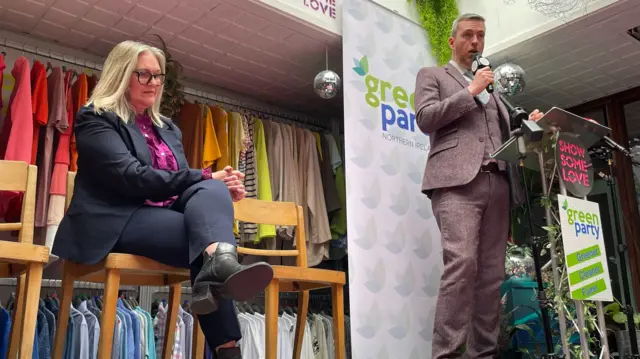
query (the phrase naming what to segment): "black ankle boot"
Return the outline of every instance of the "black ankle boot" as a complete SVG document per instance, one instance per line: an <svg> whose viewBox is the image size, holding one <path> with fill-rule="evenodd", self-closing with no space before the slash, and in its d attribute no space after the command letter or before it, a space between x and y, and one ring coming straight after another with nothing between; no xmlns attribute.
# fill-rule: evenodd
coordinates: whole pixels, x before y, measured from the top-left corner
<svg viewBox="0 0 640 359"><path fill-rule="evenodd" d="M194 314L204 315L216 311L218 307L218 297L240 301L247 301L261 292L265 289L273 277L273 269L266 263L260 262L249 265L242 265L238 263L237 251L234 245L226 243L218 243L216 250L212 256L204 253L204 263L192 286L192 298L191 309Z"/></svg>
<svg viewBox="0 0 640 359"><path fill-rule="evenodd" d="M215 357L215 359L242 359L241 351L239 347L236 347L232 348L221 348L217 353Z"/></svg>

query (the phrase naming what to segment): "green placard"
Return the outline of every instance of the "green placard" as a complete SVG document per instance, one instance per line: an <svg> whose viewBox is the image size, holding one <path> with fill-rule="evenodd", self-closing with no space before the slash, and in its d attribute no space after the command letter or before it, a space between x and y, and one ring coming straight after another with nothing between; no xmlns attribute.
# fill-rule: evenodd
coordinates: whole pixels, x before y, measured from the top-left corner
<svg viewBox="0 0 640 359"><path fill-rule="evenodd" d="M571 298L579 300L585 300L599 293L606 291L607 287L603 278L597 281L579 288L571 292Z"/></svg>
<svg viewBox="0 0 640 359"><path fill-rule="evenodd" d="M569 280L571 285L577 284L592 278L604 273L604 270L601 263L599 262L592 265L586 267L582 269L574 271L569 274Z"/></svg>
<svg viewBox="0 0 640 359"><path fill-rule="evenodd" d="M597 258L601 256L600 248L598 244L593 246L589 247L567 255L567 267L571 267L584 262Z"/></svg>

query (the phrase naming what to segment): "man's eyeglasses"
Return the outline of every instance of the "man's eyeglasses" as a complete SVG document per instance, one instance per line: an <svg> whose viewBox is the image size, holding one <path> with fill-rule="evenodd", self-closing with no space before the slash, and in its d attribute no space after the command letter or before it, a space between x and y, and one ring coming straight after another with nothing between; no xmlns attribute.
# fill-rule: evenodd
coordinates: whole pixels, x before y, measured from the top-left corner
<svg viewBox="0 0 640 359"><path fill-rule="evenodd" d="M157 81L155 82L160 85L164 84L164 83L166 79L166 74L159 73L157 74L152 74L151 72L147 71L133 71L133 73L137 75L138 82L143 85L147 85L151 83L152 79Z"/></svg>

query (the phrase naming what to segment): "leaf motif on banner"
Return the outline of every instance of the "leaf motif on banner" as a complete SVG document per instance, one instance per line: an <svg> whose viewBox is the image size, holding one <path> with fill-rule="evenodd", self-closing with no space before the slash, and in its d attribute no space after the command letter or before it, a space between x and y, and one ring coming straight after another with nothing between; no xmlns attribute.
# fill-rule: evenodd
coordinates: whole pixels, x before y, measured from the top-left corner
<svg viewBox="0 0 640 359"><path fill-rule="evenodd" d="M366 56L364 56L359 60L358 61L355 57L353 60L355 65L353 68L354 72L361 76L364 76L368 74L369 67L368 60Z"/></svg>
<svg viewBox="0 0 640 359"><path fill-rule="evenodd" d="M367 208L372 209L377 208L380 203L382 194L378 180L375 178L369 189L365 192L366 196L361 199L361 201Z"/></svg>
<svg viewBox="0 0 640 359"><path fill-rule="evenodd" d="M372 117L367 117L359 120L359 121L363 126L363 127L369 131L371 131L375 130L378 126L379 122L377 121Z"/></svg>
<svg viewBox="0 0 640 359"><path fill-rule="evenodd" d="M386 269L384 263L385 262L380 259L379 258L373 268L366 268L366 276L365 287L372 293L376 294L380 292L384 287L386 283Z"/></svg>
<svg viewBox="0 0 640 359"><path fill-rule="evenodd" d="M390 33L393 27L395 18L387 15L387 11L385 10L380 10L376 11L376 15L377 20L375 22L376 27L381 31L386 34Z"/></svg>
<svg viewBox="0 0 640 359"><path fill-rule="evenodd" d="M358 334L367 339L372 339L376 334L380 325L380 311L377 302L374 298L370 308L366 309L363 308L362 311L358 311L358 319L361 324L356 330Z"/></svg>
<svg viewBox="0 0 640 359"><path fill-rule="evenodd" d="M371 139L367 138L361 146L357 148L358 144L354 144L352 145L354 156L350 158L351 162L362 169L367 168L373 163L374 156L373 145Z"/></svg>
<svg viewBox="0 0 640 359"><path fill-rule="evenodd" d="M394 231L386 231L386 237L387 243L385 247L389 252L393 254L397 254L404 250L406 243L406 235L404 229L404 224L401 222L399 222Z"/></svg>
<svg viewBox="0 0 640 359"><path fill-rule="evenodd" d="M414 348L411 352L411 353L408 359L422 359L422 357L420 356L418 348Z"/></svg>
<svg viewBox="0 0 640 359"><path fill-rule="evenodd" d="M392 150L387 153L382 151L381 155L381 159L383 163L381 167L384 173L390 176L393 176L399 173L401 166L402 158L399 152L400 151L396 145Z"/></svg>
<svg viewBox="0 0 640 359"><path fill-rule="evenodd" d="M419 324L420 328L419 333L420 337L426 341L430 342L433 338L433 331L435 315L435 309L433 306L429 311L427 318L419 318Z"/></svg>
<svg viewBox="0 0 640 359"><path fill-rule="evenodd" d="M437 296L439 290L440 280L442 273L438 265L434 265L432 268L431 273L427 274L423 274L423 277L426 283L422 289L424 293L428 296L433 298Z"/></svg>
<svg viewBox="0 0 640 359"><path fill-rule="evenodd" d="M411 314L412 312L405 302L398 312L391 314L390 323L393 323L393 327L388 330L392 337L399 340L405 338L410 330L411 320Z"/></svg>
<svg viewBox="0 0 640 359"><path fill-rule="evenodd" d="M367 91L366 86L366 85L363 81L357 80L359 81L350 81L349 83L358 91L363 93Z"/></svg>
<svg viewBox="0 0 640 359"><path fill-rule="evenodd" d="M388 67L390 69L394 71L400 68L401 65L403 61L403 56L398 56L399 53L401 53L398 42L392 48L390 51L386 52L387 56L385 57L383 61Z"/></svg>
<svg viewBox="0 0 640 359"><path fill-rule="evenodd" d="M347 8L346 10L349 15L354 19L360 21L364 20L366 18L367 14L365 7L363 6L364 4L360 1L347 1L345 5Z"/></svg>
<svg viewBox="0 0 640 359"><path fill-rule="evenodd" d="M417 36L413 30L415 26L411 23L406 24L408 25L402 25L401 28L401 33L400 37L403 42L407 45L412 46L416 44L415 40L416 36Z"/></svg>
<svg viewBox="0 0 640 359"><path fill-rule="evenodd" d="M398 284L394 287L395 291L402 297L408 297L414 291L416 279L413 267L409 260L405 269L403 272L396 273L396 280Z"/></svg>
<svg viewBox="0 0 640 359"><path fill-rule="evenodd" d="M359 235L353 240L357 246L365 250L370 250L376 244L377 240L377 228L375 219L372 217L370 217L365 227L357 229Z"/></svg>
<svg viewBox="0 0 640 359"><path fill-rule="evenodd" d="M360 53L366 56L370 57L374 57L376 53L376 39L373 34L373 32L365 32L365 36L357 35L358 39L358 44L355 49Z"/></svg>
<svg viewBox="0 0 640 359"><path fill-rule="evenodd" d="M416 199L418 203L417 204L418 208L417 212L419 216L423 219L427 220L433 217L432 205L430 200L425 196L421 196Z"/></svg>
<svg viewBox="0 0 640 359"><path fill-rule="evenodd" d="M414 236L416 245L413 251L416 256L420 259L426 259L430 256L433 249L433 240L430 232L427 228L421 235Z"/></svg>
<svg viewBox="0 0 640 359"><path fill-rule="evenodd" d="M568 208L568 202L565 198L564 202L563 200L562 209L566 211Z"/></svg>
<svg viewBox="0 0 640 359"><path fill-rule="evenodd" d="M389 207L392 212L399 216L405 215L408 211L410 207L410 197L406 187L402 186L399 191L397 195L393 197L392 202L393 204Z"/></svg>
<svg viewBox="0 0 640 359"><path fill-rule="evenodd" d="M410 178L413 183L417 184L421 184L423 179L424 172L425 162L423 158L417 158L415 162L408 159L405 161L410 161L408 177Z"/></svg>

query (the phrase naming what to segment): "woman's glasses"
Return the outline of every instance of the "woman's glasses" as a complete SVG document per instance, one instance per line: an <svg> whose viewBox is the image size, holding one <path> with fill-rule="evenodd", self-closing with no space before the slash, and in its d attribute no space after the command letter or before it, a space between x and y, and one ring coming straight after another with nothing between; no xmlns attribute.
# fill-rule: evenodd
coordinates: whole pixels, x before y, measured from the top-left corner
<svg viewBox="0 0 640 359"><path fill-rule="evenodd" d="M152 80L156 80L155 82L159 85L165 84L164 83L166 78L166 74L159 73L157 74L152 74L151 72L147 71L133 71L133 73L137 75L138 82L143 85L147 85L151 83Z"/></svg>

